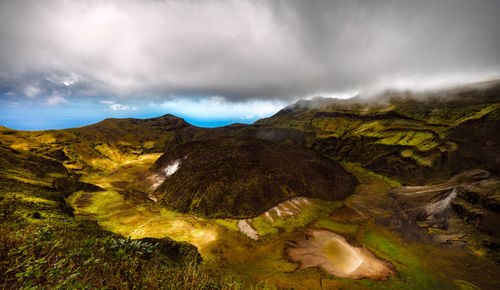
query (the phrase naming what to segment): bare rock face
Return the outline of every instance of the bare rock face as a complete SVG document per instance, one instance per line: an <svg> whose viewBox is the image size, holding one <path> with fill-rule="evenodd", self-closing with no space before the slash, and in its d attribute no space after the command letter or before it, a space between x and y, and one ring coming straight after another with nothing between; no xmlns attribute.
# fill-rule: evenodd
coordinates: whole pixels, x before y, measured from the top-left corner
<svg viewBox="0 0 500 290"><path fill-rule="evenodd" d="M493 217L497 217L499 212L498 205L498 189L500 185L500 179L487 171L478 169L465 172L454 176L445 182L440 184L425 186L406 186L393 189L392 196L402 208L409 218L422 222L426 222L431 226L446 229L452 211L457 214L469 223L488 234L496 235L500 234L494 224L488 224L487 220Z"/></svg>
<svg viewBox="0 0 500 290"><path fill-rule="evenodd" d="M252 239L256 241L259 238L258 233L250 224L248 221L249 220L239 220L237 224L238 229L239 227L240 232Z"/></svg>
<svg viewBox="0 0 500 290"><path fill-rule="evenodd" d="M454 176L445 182L440 184L425 186L406 186L393 189L391 195L395 202L399 219L404 219L407 223L417 225L431 233L436 241L444 243L471 245L475 248L483 248L495 255L500 244L500 178L484 170L477 169L464 172ZM477 231L473 239L470 233L471 229ZM498 260L499 257L492 257Z"/></svg>

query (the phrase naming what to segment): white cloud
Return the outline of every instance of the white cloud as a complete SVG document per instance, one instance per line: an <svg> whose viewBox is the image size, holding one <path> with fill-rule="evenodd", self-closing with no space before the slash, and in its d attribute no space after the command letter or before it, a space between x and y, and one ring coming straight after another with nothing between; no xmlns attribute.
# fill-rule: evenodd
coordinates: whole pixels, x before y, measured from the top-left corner
<svg viewBox="0 0 500 290"><path fill-rule="evenodd" d="M48 97L45 103L46 105L50 106L54 106L56 105L69 103L69 101L65 98L62 96L55 94L57 95L53 95L49 97Z"/></svg>
<svg viewBox="0 0 500 290"><path fill-rule="evenodd" d="M101 104L108 105L109 110L118 111L123 111L134 110L132 111L138 110L138 108L137 106L125 105L120 104L110 100L102 100L97 102Z"/></svg>
<svg viewBox="0 0 500 290"><path fill-rule="evenodd" d="M403 80L397 83L407 86L420 86L429 80L440 79L449 80L448 76L457 72L483 77L491 72L498 77L500 72L500 19L498 15L500 0L440 0L335 1L249 0L208 1L106 0L54 0L50 1L26 0L0 0L0 84L8 90L15 90L22 96L23 89L35 79L46 85L41 87L46 94L63 89L70 91L72 97L86 96L148 98L172 95L203 96L220 95L235 102L253 99L286 99L290 101L322 91L329 92L367 89L380 84L391 86L395 78ZM426 76L422 82L414 76ZM29 91L26 96L37 94ZM122 109L127 105L114 107Z"/></svg>
<svg viewBox="0 0 500 290"><path fill-rule="evenodd" d="M34 98L39 95L42 91L39 87L31 85L29 85L23 89L23 91L24 95L30 98Z"/></svg>
<svg viewBox="0 0 500 290"><path fill-rule="evenodd" d="M213 96L213 97L196 100L188 99L179 99L174 97L173 99L159 104L155 103L150 104L153 107L160 107L170 112L174 112L179 115L210 119L221 118L221 117L228 118L253 119L266 117L275 113L284 107L287 103L283 101L271 100L251 100L239 102L232 102L220 96Z"/></svg>
<svg viewBox="0 0 500 290"><path fill-rule="evenodd" d="M83 80L83 77L73 72L67 74L56 73L52 73L45 77L46 80L56 85L68 87L74 85Z"/></svg>
<svg viewBox="0 0 500 290"><path fill-rule="evenodd" d="M100 100L102 101L98 101L98 103L103 104L109 105L114 104L114 102L109 100Z"/></svg>
<svg viewBox="0 0 500 290"><path fill-rule="evenodd" d="M303 98L309 100L316 98L316 97L331 98L344 99L348 99L354 97L360 93L359 91L346 91L342 92L320 92L313 94L307 96Z"/></svg>
<svg viewBox="0 0 500 290"><path fill-rule="evenodd" d="M128 110L130 109L130 107L126 105L117 104L113 104L109 106L109 108L115 111L119 111Z"/></svg>

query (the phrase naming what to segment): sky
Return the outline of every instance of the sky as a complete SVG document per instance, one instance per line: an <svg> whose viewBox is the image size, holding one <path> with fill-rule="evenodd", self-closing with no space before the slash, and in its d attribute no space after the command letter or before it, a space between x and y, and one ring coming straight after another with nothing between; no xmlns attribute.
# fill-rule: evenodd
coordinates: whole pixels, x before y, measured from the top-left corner
<svg viewBox="0 0 500 290"><path fill-rule="evenodd" d="M177 1L145 0L1 0L0 5L0 125L23 130L59 129L90 124L108 117L125 117L148 118L170 113L181 117L198 126L219 126L235 122L248 123L273 114L283 107L299 99L321 96L350 96L387 89L406 89L423 90L491 79L500 77L500 0L385 0L301 1L233 0Z"/></svg>

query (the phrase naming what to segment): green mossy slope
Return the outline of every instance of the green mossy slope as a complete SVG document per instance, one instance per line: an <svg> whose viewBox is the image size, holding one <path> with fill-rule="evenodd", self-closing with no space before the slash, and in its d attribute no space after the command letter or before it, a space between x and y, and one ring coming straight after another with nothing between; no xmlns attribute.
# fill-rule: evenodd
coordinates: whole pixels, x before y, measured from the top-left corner
<svg viewBox="0 0 500 290"><path fill-rule="evenodd" d="M269 118L257 121L255 127L292 128L305 132L306 140L301 143L335 160L360 163L364 167L385 175L392 176L407 184L420 184L443 181L455 174L468 169L481 168L496 173L500 172L500 82L492 81L454 89L423 93L399 92L386 92L373 99L356 98L348 100L323 99L319 102L314 100L297 103L286 108Z"/></svg>
<svg viewBox="0 0 500 290"><path fill-rule="evenodd" d="M67 196L77 190L95 191L101 189L92 185L76 181L75 177L68 173L64 166L54 159L33 153L0 146L0 286L5 289L92 289L126 289L137 288L166 289L181 288L188 289L221 288L228 284L220 279L231 279L231 277L208 273L204 271L196 247L187 243L174 241L168 238L131 240L103 230L93 221L75 218L71 209L66 201Z"/></svg>
<svg viewBox="0 0 500 290"><path fill-rule="evenodd" d="M148 119L107 119L95 124L78 128L59 130L35 131L24 131L12 130L5 127L0 127L0 141L5 145L13 149L27 151L59 160L71 171L83 174L93 171L101 171L111 166L128 160L135 159L144 154L162 152L166 142L173 139L174 132L179 129L192 126L182 119L171 115L167 115L156 118Z"/></svg>

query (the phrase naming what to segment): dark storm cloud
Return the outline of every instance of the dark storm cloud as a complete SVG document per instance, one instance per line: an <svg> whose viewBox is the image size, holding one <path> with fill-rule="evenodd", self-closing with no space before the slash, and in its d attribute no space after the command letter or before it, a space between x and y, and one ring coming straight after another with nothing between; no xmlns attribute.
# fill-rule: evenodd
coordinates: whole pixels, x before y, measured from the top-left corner
<svg viewBox="0 0 500 290"><path fill-rule="evenodd" d="M500 76L500 0L385 1L163 1L106 1L22 0L0 2L0 91L32 98L56 93L67 98L85 95L109 96L114 95L131 98L171 97L176 95L219 96L235 101L257 98L290 99L324 93L366 90L382 87L425 88Z"/></svg>

